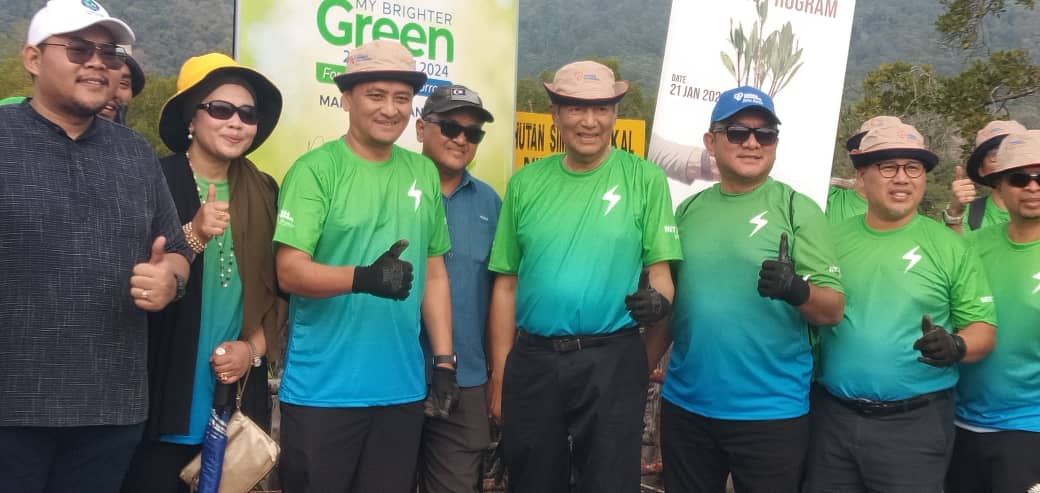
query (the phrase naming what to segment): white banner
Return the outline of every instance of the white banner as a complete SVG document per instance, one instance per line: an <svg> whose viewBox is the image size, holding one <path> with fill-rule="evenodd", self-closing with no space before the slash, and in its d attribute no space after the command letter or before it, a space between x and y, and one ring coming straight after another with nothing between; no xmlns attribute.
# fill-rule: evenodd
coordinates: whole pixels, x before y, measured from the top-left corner
<svg viewBox="0 0 1040 493"><path fill-rule="evenodd" d="M742 85L756 86L772 95L781 124L780 141L772 176L790 185L825 206L855 4L855 0L737 0L726 2L699 0L673 0L652 135L648 155L668 172L673 201L676 205L693 193L711 185L710 161L703 154L702 136L708 130L711 111L721 92Z"/></svg>

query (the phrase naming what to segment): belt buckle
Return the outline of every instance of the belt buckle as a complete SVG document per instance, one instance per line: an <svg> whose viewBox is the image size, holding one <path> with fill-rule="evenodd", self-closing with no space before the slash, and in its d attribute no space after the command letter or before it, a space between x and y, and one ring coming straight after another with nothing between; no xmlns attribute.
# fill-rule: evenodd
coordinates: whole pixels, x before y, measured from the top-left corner
<svg viewBox="0 0 1040 493"><path fill-rule="evenodd" d="M566 352L579 351L582 349L581 344L581 339L578 335L572 338L566 338L553 340L553 349L557 352Z"/></svg>

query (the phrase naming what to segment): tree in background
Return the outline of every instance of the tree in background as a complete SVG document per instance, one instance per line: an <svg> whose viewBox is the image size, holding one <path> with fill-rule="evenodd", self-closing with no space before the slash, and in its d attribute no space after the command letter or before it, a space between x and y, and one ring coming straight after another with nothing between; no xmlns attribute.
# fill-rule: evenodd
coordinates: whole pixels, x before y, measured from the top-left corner
<svg viewBox="0 0 1040 493"><path fill-rule="evenodd" d="M914 64L904 61L883 64L866 76L862 83L863 99L844 108L835 153L835 174L848 176L851 170L844 149L844 140L860 122L874 116L884 114L897 116L914 125L927 137L930 146L946 164L938 167L929 176L928 189L921 207L923 213L937 217L950 198L949 185L953 177L955 163L961 163L972 149L976 132L989 121L996 119L1040 120L1036 103L1040 90L1040 69L1026 49L994 51L980 58L978 52L989 52L982 40L986 16L1001 16L1006 10L1005 0L941 0L947 10L936 19L936 27L948 43L956 46L965 60L972 60L964 70L952 76L939 75L929 64ZM1034 0L1014 0L1017 4L1030 9L1034 8Z"/></svg>

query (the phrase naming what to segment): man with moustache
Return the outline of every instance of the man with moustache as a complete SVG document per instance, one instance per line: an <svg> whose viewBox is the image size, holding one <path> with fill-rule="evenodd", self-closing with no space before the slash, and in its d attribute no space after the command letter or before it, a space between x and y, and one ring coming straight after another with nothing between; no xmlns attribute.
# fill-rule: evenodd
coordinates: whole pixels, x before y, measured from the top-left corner
<svg viewBox="0 0 1040 493"><path fill-rule="evenodd" d="M139 63L128 53L125 57L125 65L120 71L118 83L112 99L102 108L98 115L103 118L111 120L126 125L126 115L130 101L143 90L145 83L144 74Z"/></svg>
<svg viewBox="0 0 1040 493"><path fill-rule="evenodd" d="M664 349L649 349L641 341L637 325L652 333L665 329L673 287L668 263L681 259L665 174L658 166L610 146L619 102L628 89L628 82L616 81L611 69L590 60L565 64L546 85L553 119L567 151L533 162L516 173L509 182L492 249L489 268L498 274L493 289L489 330L490 366L489 405L492 415L502 420L504 455L513 492L626 492L639 490L642 416L645 404L649 370ZM572 469L576 485L570 489Z"/></svg>
<svg viewBox="0 0 1040 493"><path fill-rule="evenodd" d="M440 177L440 186L452 248L445 256L451 292L452 345L457 355L457 380L460 387L459 406L447 415L433 412L432 405L428 408L423 430L418 477L420 492L445 492L478 491L482 455L491 441L486 404L487 365L484 351L487 315L493 274L486 268L501 205L500 197L488 184L472 176L468 169L486 132L481 128L494 120L476 92L462 85L438 86L428 97L416 123L417 140L422 144L422 153L433 161ZM427 360L432 363L432 353L427 335L424 330L422 340Z"/></svg>
<svg viewBox="0 0 1040 493"><path fill-rule="evenodd" d="M394 145L409 124L413 98L427 80L408 50L398 42L377 39L351 50L344 73L335 78L349 119L348 133L301 156L287 173L279 197L279 214L275 234L277 271L280 288L291 294L287 353L279 397L281 402L282 486L287 493L311 491L373 491L404 492L414 489L414 474L423 422L423 401L427 394L423 351L419 344L420 316L432 349L431 405L436 413L449 413L458 400L452 339L449 283L443 255L451 249L437 171L427 158Z"/></svg>
<svg viewBox="0 0 1040 493"><path fill-rule="evenodd" d="M954 441L954 402L951 389L957 383L959 364L980 361L994 348L995 317L991 292L977 255L958 234L916 212L926 188L926 174L938 163L938 157L927 148L921 134L911 125L900 124L870 130L851 156L859 179L863 181L868 205L866 215L852 218L834 228L834 236L848 301L841 323L820 329L821 362L818 382L822 387L813 400L812 442L808 461L807 488L811 492L850 491L941 492Z"/></svg>
<svg viewBox="0 0 1040 493"><path fill-rule="evenodd" d="M985 177L986 182L999 192L1009 215L1009 223L985 227L965 236L980 255L983 268L992 282L994 303L1000 324L999 337L994 351L981 362L960 365L961 376L957 386L956 435L952 460L947 475L946 491L952 493L971 493L983 491L998 493L1015 493L1035 489L1040 480L1040 410L1040 335L1036 332L1040 317L1040 165L1040 130L1011 132L1000 145Z"/></svg>
<svg viewBox="0 0 1040 493"><path fill-rule="evenodd" d="M28 102L0 107L0 248L0 378L0 491L117 492L142 430L147 410L147 312L160 310L183 293L190 254L160 167L146 140L128 129L95 116L112 97L124 59L116 44L133 42L133 31L92 0L51 0L33 16L22 52L23 65L33 77L33 96Z"/></svg>

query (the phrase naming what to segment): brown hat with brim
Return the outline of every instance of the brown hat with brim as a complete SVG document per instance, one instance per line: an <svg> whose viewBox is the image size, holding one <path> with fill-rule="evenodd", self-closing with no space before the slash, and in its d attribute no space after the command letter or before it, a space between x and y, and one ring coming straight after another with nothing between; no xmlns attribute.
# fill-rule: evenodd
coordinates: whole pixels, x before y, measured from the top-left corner
<svg viewBox="0 0 1040 493"><path fill-rule="evenodd" d="M849 138L846 143L846 150L850 152L859 147L864 136L872 129L881 127L898 125L903 123L898 117L892 116L883 115L876 116L865 121L859 128L856 133Z"/></svg>
<svg viewBox="0 0 1040 493"><path fill-rule="evenodd" d="M981 168L987 154L998 147L1007 135L1014 133L1026 132L1026 127L1014 120L1003 121L997 120L990 122L976 134L975 146L966 163L966 173L971 180L979 184L988 185L984 177L992 173Z"/></svg>
<svg viewBox="0 0 1040 493"><path fill-rule="evenodd" d="M1040 164L1040 130L1025 130L1005 135L998 147L996 163L993 170L985 176L987 177L1011 170Z"/></svg>
<svg viewBox="0 0 1040 493"><path fill-rule="evenodd" d="M342 93L359 83L385 80L403 82L413 87L415 93L419 92L424 86L427 80L427 75L415 69L416 64L413 56L401 43L387 40L375 40L364 44L351 51L346 60L345 73L336 76L334 80Z"/></svg>
<svg viewBox="0 0 1040 493"><path fill-rule="evenodd" d="M188 122L185 115L194 113L183 106L199 97L196 89L210 87L211 83L225 77L235 80L243 80L250 84L255 97L255 103L259 116L257 131L252 143L245 153L248 154L260 146L272 133L279 119L283 103L281 93L273 83L254 69L239 64L229 56L218 52L189 58L182 67L177 80L177 93L166 102L161 111L159 125L160 137L169 149L178 153L186 151L190 144L188 136Z"/></svg>
<svg viewBox="0 0 1040 493"><path fill-rule="evenodd" d="M626 81L615 81L614 73L609 67L593 61L578 61L563 66L556 73L552 83L542 82L552 103L560 105L610 105L617 104L626 94L630 84Z"/></svg>
<svg viewBox="0 0 1040 493"><path fill-rule="evenodd" d="M906 124L900 124L889 126L883 126L870 130L863 138L859 147L850 153L850 157L855 167L867 166L890 159L914 159L923 163L927 171L931 171L938 163L938 156L927 148L923 137L913 126Z"/></svg>

